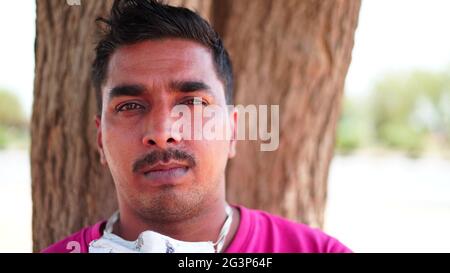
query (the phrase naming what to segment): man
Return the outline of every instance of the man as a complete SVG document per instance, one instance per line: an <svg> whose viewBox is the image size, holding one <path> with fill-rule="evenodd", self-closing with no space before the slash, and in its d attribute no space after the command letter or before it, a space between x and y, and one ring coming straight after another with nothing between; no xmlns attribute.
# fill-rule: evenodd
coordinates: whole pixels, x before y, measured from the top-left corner
<svg viewBox="0 0 450 273"><path fill-rule="evenodd" d="M172 130L177 120L173 115L173 109L180 106L188 110L203 109L214 106L224 110L213 117L226 131L236 135L237 112L226 105L232 104L233 82L231 62L219 36L202 18L188 9L169 6L154 0L125 0L115 2L109 19L98 19L108 26L96 49L96 58L93 65L93 79L96 90L99 111L95 121L97 126L97 141L102 164L108 167L112 175L117 192L119 211L108 220L84 229L49 247L43 252L351 252L347 247L320 231L261 211L251 210L241 206L230 206L225 199L225 170L228 159L234 156L236 144L234 138L193 139L191 135L204 128L189 124L193 132L185 133L186 123L182 131ZM190 114L188 121L198 122L198 118ZM199 121L208 121L207 117L201 116Z"/></svg>

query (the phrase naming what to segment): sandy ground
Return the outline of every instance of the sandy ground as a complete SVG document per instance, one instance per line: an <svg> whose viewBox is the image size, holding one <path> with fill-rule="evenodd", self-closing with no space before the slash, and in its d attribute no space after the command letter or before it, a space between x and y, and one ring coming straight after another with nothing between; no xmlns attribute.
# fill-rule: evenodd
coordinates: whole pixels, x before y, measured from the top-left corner
<svg viewBox="0 0 450 273"><path fill-rule="evenodd" d="M325 231L337 238L356 252L450 252L450 162L438 159L428 159L412 160L400 157L381 158L359 155L348 157L335 157L330 172L328 204L326 214ZM0 183L0 252L30 252L32 248L31 243L31 199L29 159L27 151L0 151L0 172L2 176Z"/></svg>
<svg viewBox="0 0 450 273"><path fill-rule="evenodd" d="M32 210L31 197L31 190L29 161L29 157L27 151L0 151L0 175L1 173L0 185L0 252L31 252L32 248L31 223Z"/></svg>
<svg viewBox="0 0 450 273"><path fill-rule="evenodd" d="M353 156L351 157L335 157L330 171L329 186L329 197L327 205L325 230L346 244L356 252L450 252L450 161L432 158L413 160L398 156L392 156L388 158L363 156Z"/></svg>

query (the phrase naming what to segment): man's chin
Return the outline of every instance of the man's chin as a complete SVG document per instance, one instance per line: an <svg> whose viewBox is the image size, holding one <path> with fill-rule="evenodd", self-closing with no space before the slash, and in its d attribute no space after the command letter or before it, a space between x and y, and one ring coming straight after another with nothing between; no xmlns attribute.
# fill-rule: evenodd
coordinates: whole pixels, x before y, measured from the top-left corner
<svg viewBox="0 0 450 273"><path fill-rule="evenodd" d="M191 189L187 192L183 189L176 187L166 185L160 187L160 191L143 200L141 195L139 198L140 200L140 205L138 209L141 215L145 218L151 221L164 221L169 222L192 218L198 214L202 206L203 196L200 192L194 191Z"/></svg>

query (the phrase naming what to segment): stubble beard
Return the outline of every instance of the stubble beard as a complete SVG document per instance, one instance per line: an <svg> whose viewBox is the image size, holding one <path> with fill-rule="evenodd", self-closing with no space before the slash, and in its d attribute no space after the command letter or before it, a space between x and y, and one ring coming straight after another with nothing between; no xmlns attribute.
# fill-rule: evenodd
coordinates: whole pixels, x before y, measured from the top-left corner
<svg viewBox="0 0 450 273"><path fill-rule="evenodd" d="M175 186L162 186L157 193L152 193L151 196L140 194L131 198L131 201L136 212L139 216L147 222L165 224L184 221L194 218L202 213L200 212L209 206L207 205L219 198L217 197L219 186L218 182L214 180L214 183L209 185L205 188L202 188L194 182L189 189L180 189Z"/></svg>

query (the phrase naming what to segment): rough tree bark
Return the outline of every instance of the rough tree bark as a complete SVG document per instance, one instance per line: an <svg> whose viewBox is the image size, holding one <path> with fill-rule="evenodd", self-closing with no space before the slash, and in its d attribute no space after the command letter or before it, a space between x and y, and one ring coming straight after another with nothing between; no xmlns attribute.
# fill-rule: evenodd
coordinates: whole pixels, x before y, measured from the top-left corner
<svg viewBox="0 0 450 273"><path fill-rule="evenodd" d="M339 114L344 82L350 62L360 5L360 0L335 0L331 1L297 0L273 1L269 0L247 1L234 0L221 2L222 7L215 10L227 13L219 18L225 18L216 26L225 38L226 47L230 50L237 78L236 99L239 104L274 104L280 107L280 142L279 149L273 152L260 152L260 143L239 142L237 157L230 162L227 174L227 195L229 199L251 207L265 210L318 227L323 227L326 200L328 171L334 148L335 130Z"/></svg>
<svg viewBox="0 0 450 273"><path fill-rule="evenodd" d="M229 162L227 173L227 195L232 202L263 209L317 226L322 226L326 195L326 184L329 164L332 156L336 122L338 118L344 80L350 60L360 1L356 0L315 1L291 0L282 1L268 0L249 1L231 0L172 0L171 3L195 9L208 19L222 35L233 59L236 77L236 102L240 104L280 104L280 149L274 152L259 152L259 143L239 142L237 158ZM68 6L65 1L38 0L37 5L36 72L31 132L32 136L31 157L33 211L33 249L37 251L81 228L109 216L116 207L114 187L109 172L100 165L95 142L95 127L93 121L95 110L95 95L90 83L89 73L95 42L95 17L108 13L113 1L81 1L81 6Z"/></svg>
<svg viewBox="0 0 450 273"><path fill-rule="evenodd" d="M99 163L99 157L96 149L94 117L95 113L95 94L90 82L90 68L94 45L94 19L108 8L112 1L83 1L81 6L68 6L65 1L38 0L37 5L36 68L33 112L31 126L31 159L33 214L33 250L38 251L78 229L110 214L116 205L114 195L114 188L110 175Z"/></svg>

